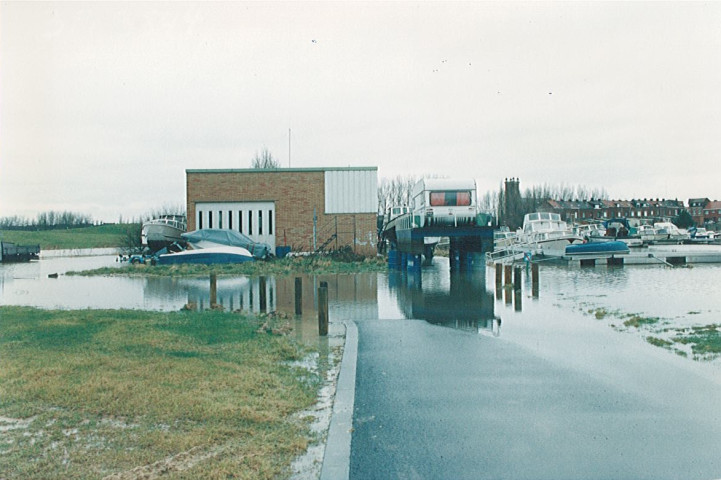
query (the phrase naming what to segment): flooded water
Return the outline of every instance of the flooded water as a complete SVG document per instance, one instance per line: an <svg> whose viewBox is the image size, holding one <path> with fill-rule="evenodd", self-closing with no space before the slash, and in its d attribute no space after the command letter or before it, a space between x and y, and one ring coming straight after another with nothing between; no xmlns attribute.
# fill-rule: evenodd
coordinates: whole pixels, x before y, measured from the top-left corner
<svg viewBox="0 0 721 480"><path fill-rule="evenodd" d="M495 270L483 267L467 272L451 272L446 258L436 258L431 266L425 267L421 273L409 274L395 271L349 275L303 276L302 318L308 318L309 329L313 329L317 300L317 288L320 281L328 281L330 320L416 319L464 331L501 337L552 353L565 336L567 344L586 349L583 338L593 335L621 335L613 329L622 329L635 338L643 335L623 326L624 314L659 318L655 328L660 336L665 330L721 323L721 265L708 264L685 268L670 268L663 266L642 266L578 268L545 265L540 268L540 291L537 299L531 295L530 271L522 270L522 291L515 296L509 291L495 292ZM0 264L0 304L67 309L141 309L167 311L178 310L190 302L202 310L210 304L210 278L175 278L87 277L64 275L69 271L79 271L106 266L120 266L115 255L89 256L44 256L41 260L28 263ZM217 281L217 301L227 309L252 312L281 311L293 315L295 306L295 276L269 278L219 277ZM600 309L608 313L599 319L594 313ZM553 337L553 342L541 341Z"/></svg>

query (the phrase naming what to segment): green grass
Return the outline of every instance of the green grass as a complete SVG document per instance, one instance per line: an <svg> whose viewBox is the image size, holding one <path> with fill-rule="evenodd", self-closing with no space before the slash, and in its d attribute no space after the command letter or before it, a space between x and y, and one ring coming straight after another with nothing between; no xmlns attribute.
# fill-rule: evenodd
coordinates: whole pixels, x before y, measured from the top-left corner
<svg viewBox="0 0 721 480"><path fill-rule="evenodd" d="M700 327L694 327L690 333L686 335L681 335L674 337L674 340L682 344L691 345L692 351L695 355L716 357L715 356L721 355L721 326L717 325L709 325Z"/></svg>
<svg viewBox="0 0 721 480"><path fill-rule="evenodd" d="M269 333L268 318L255 318L223 312L63 311L48 311L19 307L1 307L0 312L0 426L7 430L0 437L0 470L4 479L100 478L138 468L137 473L148 475L165 471L165 478L274 478L287 475L291 460L306 448L309 435L308 426L290 416L314 404L321 375L290 365L310 352L286 336Z"/></svg>
<svg viewBox="0 0 721 480"><path fill-rule="evenodd" d="M659 318L655 317L645 317L635 314L631 314L628 319L624 322L624 326L628 327L632 327L639 328L643 325L650 325L655 324L659 322Z"/></svg>
<svg viewBox="0 0 721 480"><path fill-rule="evenodd" d="M41 250L93 248L122 247L126 241L127 231L132 226L128 224L111 224L90 227L60 230L30 231L4 230L0 232L0 240L23 245L40 245Z"/></svg>
<svg viewBox="0 0 721 480"><path fill-rule="evenodd" d="M266 275L286 275L298 273L317 274L323 274L377 272L387 271L387 265L385 259L381 257L372 257L350 261L341 261L326 257L299 256L265 261L247 262L237 264L211 265L186 264L182 265L128 265L121 267L108 267L80 272L71 272L67 274L88 276L97 275L126 276L204 276L213 273L220 275L245 275L249 276Z"/></svg>

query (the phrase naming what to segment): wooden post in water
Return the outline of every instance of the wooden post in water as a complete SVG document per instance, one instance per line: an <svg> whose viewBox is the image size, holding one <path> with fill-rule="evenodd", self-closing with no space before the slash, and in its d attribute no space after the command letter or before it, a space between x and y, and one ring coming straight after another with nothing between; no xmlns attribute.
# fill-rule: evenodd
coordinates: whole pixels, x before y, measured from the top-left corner
<svg viewBox="0 0 721 480"><path fill-rule="evenodd" d="M210 308L212 309L217 303L217 277L216 273L210 273Z"/></svg>
<svg viewBox="0 0 721 480"><path fill-rule="evenodd" d="M514 291L518 292L519 291L521 290L522 279L521 274L522 276L522 268L518 266L514 268Z"/></svg>
<svg viewBox="0 0 721 480"><path fill-rule="evenodd" d="M504 286L509 286L513 284L512 279L512 265L505 265L504 278Z"/></svg>
<svg viewBox="0 0 721 480"><path fill-rule="evenodd" d="M319 336L327 336L328 332L328 291L327 282L320 282L320 285L318 289L318 318Z"/></svg>
<svg viewBox="0 0 721 480"><path fill-rule="evenodd" d="M295 277L295 315L302 315L302 277Z"/></svg>
<svg viewBox="0 0 721 480"><path fill-rule="evenodd" d="M266 277L260 275L259 280L259 304L260 312L267 312L266 284Z"/></svg>
<svg viewBox="0 0 721 480"><path fill-rule="evenodd" d="M498 263L496 264L495 265L495 285L497 290L501 288L502 286L502 275L503 271L502 270L503 268L502 264Z"/></svg>
<svg viewBox="0 0 721 480"><path fill-rule="evenodd" d="M536 263L532 263L531 267L532 279L532 294L533 298L539 298L539 265Z"/></svg>

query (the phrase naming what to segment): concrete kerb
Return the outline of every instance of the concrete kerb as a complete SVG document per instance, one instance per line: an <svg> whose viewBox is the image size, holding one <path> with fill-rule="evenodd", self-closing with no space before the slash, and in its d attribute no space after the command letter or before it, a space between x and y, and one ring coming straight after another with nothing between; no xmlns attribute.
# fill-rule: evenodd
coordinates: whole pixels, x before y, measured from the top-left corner
<svg viewBox="0 0 721 480"><path fill-rule="evenodd" d="M332 415L329 428L321 472L320 480L335 480L348 479L350 472L350 460L355 390L356 369L358 346L358 331L354 320L344 321L346 328L346 335L342 361L337 383Z"/></svg>

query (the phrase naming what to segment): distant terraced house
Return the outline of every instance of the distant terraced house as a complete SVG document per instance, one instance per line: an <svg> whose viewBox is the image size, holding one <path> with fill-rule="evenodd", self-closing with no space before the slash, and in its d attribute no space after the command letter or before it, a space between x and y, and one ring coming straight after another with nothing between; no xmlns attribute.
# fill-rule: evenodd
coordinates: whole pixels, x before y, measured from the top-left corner
<svg viewBox="0 0 721 480"><path fill-rule="evenodd" d="M584 223L622 217L642 223L650 223L656 221L667 221L679 215L686 208L683 202L678 200L656 199L611 200L595 199L585 201L579 200L569 201L548 199L539 207L539 211L559 213L566 222L573 223Z"/></svg>

